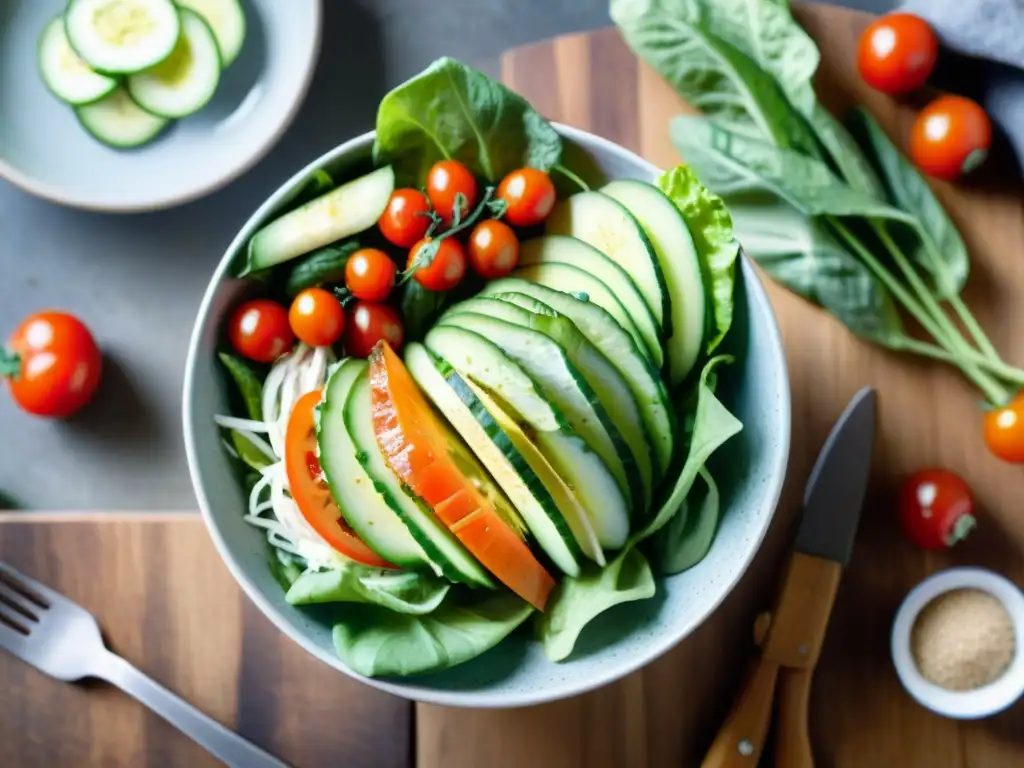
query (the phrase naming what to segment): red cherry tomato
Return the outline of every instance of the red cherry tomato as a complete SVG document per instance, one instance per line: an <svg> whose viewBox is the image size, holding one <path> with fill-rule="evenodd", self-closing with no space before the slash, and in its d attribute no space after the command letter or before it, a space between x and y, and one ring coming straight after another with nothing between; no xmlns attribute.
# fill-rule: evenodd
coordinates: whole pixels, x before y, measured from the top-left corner
<svg viewBox="0 0 1024 768"><path fill-rule="evenodd" d="M8 381L12 396L22 410L33 415L54 418L65 418L76 412L92 399L101 378L102 356L93 336L85 325L72 315L60 312L48 311L35 314L25 319L9 339L9 355L0 350L0 370L10 368L13 372Z"/></svg>
<svg viewBox="0 0 1024 768"><path fill-rule="evenodd" d="M952 546L966 536L975 525L973 498L969 488L964 480L949 470L941 469L928 469L919 472L906 479L901 489L900 500L900 521L905 536L914 544L925 549L940 549Z"/></svg>
<svg viewBox="0 0 1024 768"><path fill-rule="evenodd" d="M462 279L465 274L467 265L467 256L464 246L453 237L446 237L438 243L432 259L427 265L416 268L413 277L426 289L432 291L446 291L456 286ZM428 238L420 241L410 251L406 269L412 269L417 262L421 263L427 258L423 250L434 241Z"/></svg>
<svg viewBox="0 0 1024 768"><path fill-rule="evenodd" d="M858 54L858 69L863 80L875 89L891 95L904 94L922 87L926 82L936 63L939 48L937 36L929 23L912 13L890 13L869 25L861 35Z"/></svg>
<svg viewBox="0 0 1024 768"><path fill-rule="evenodd" d="M336 297L328 291L321 288L309 288L299 293L294 299L289 311L289 324L296 337L305 344L311 347L324 347L332 345L341 337L345 322L344 310Z"/></svg>
<svg viewBox="0 0 1024 768"><path fill-rule="evenodd" d="M553 183L547 173L537 169L527 167L511 172L501 182L497 190L497 197L507 203L505 219L514 226L527 227L537 225L548 217L556 202L556 191Z"/></svg>
<svg viewBox="0 0 1024 768"><path fill-rule="evenodd" d="M356 534L344 519L325 481L317 456L315 410L322 397L318 390L303 395L296 403L289 418L285 438L284 460L290 493L303 517L327 544L340 553L360 563L376 567L396 567L372 551Z"/></svg>
<svg viewBox="0 0 1024 768"><path fill-rule="evenodd" d="M519 257L519 242L515 233L509 226L498 220L491 219L478 223L472 231L468 245L469 260L475 272L485 279L492 279L506 276L517 266Z"/></svg>
<svg viewBox="0 0 1024 768"><path fill-rule="evenodd" d="M983 426L983 435L990 452L997 457L1007 462L1018 463L1024 462L1024 394L1018 394L1011 402L1004 406L990 411L985 414Z"/></svg>
<svg viewBox="0 0 1024 768"><path fill-rule="evenodd" d="M386 239L395 245L407 249L424 237L430 225L430 203L424 194L418 190L410 188L402 188L393 192L385 209L378 222L379 228Z"/></svg>
<svg viewBox="0 0 1024 768"><path fill-rule="evenodd" d="M384 301L393 289L396 273L396 266L393 260L384 252L378 249L364 248L355 252L346 263L346 285L351 294L357 298L369 301Z"/></svg>
<svg viewBox="0 0 1024 768"><path fill-rule="evenodd" d="M368 357L374 345L381 339L385 339L393 349L398 350L404 342L405 334L401 316L399 312L390 305L361 301L355 303L350 310L345 333L345 349L347 354L354 357Z"/></svg>
<svg viewBox="0 0 1024 768"><path fill-rule="evenodd" d="M289 323L289 313L280 303L267 299L254 299L246 302L237 307L229 321L228 333L231 344L240 355L258 362L270 363L291 350L294 344L294 336Z"/></svg>
<svg viewBox="0 0 1024 768"><path fill-rule="evenodd" d="M476 180L465 166L455 160L443 160L433 165L428 173L426 185L427 195L436 213L448 224L452 223L456 196L462 194L466 201L462 210L463 217L476 205L478 193Z"/></svg>
<svg viewBox="0 0 1024 768"><path fill-rule="evenodd" d="M989 118L982 107L969 98L953 95L938 97L919 113L911 129L908 148L911 159L923 172L936 178L951 181L979 166L986 158L991 144L992 130Z"/></svg>

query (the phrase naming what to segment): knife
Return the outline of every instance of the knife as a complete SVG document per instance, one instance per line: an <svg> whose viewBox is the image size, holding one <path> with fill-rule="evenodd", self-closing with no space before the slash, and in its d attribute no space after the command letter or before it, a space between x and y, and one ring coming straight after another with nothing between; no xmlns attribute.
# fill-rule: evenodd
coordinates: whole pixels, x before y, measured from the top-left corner
<svg viewBox="0 0 1024 768"><path fill-rule="evenodd" d="M777 687L779 696L776 764L784 768L812 768L813 760L807 726L807 709L814 666L818 660L843 566L849 562L868 482L875 433L876 397L874 389L864 387L854 396L834 426L818 456L805 489L802 518L773 612L760 618L754 632L761 650L726 720L702 763L702 768L752 768L758 765L768 733Z"/></svg>

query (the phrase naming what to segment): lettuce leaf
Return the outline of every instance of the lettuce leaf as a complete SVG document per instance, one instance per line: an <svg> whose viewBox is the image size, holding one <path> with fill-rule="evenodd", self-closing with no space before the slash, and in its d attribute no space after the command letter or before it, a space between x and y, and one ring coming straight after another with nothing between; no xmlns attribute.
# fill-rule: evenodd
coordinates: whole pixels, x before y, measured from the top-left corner
<svg viewBox="0 0 1024 768"><path fill-rule="evenodd" d="M345 617L334 626L333 637L336 652L348 667L367 677L386 676L403 676L443 670L474 658L499 643L525 621L534 610L530 605L510 592L488 593L483 599L468 603L456 601L454 591L438 608L428 615L402 614L373 605L356 605L346 609Z"/></svg>
<svg viewBox="0 0 1024 768"><path fill-rule="evenodd" d="M327 603L358 603L379 605L393 612L414 615L427 614L437 609L447 594L451 585L439 577L415 571L394 571L374 568L346 562L327 571L306 571L289 588L285 599L292 605L305 605Z"/></svg>
<svg viewBox="0 0 1024 768"><path fill-rule="evenodd" d="M725 337L732 323L734 304L735 274L739 245L734 236L731 216L722 199L702 185L690 167L679 166L659 176L656 184L673 202L682 214L693 239L701 265L707 295L709 299L709 312L713 330L707 341L707 353L713 352Z"/></svg>
<svg viewBox="0 0 1024 768"><path fill-rule="evenodd" d="M416 187L423 186L429 168L440 159L455 159L463 163L475 174L495 184L508 173L525 165L548 171L561 160L562 144L559 134L527 101L500 83L458 61L443 56L422 72L391 91L381 101L377 115L374 157L376 164L393 164L400 183Z"/></svg>
<svg viewBox="0 0 1024 768"><path fill-rule="evenodd" d="M682 508L697 477L714 451L742 429L742 425L714 395L714 370L721 364L732 360L730 356L720 355L708 361L696 386L689 450L675 483L652 521L631 537L619 555L602 570L594 566L586 569L579 577L565 577L553 593L545 613L539 615L536 631L548 658L554 661L561 661L570 655L582 630L594 618L615 605L651 597L655 591L654 579L649 565L637 546L669 524Z"/></svg>
<svg viewBox="0 0 1024 768"><path fill-rule="evenodd" d="M717 485L705 466L698 471L698 480L694 483L681 508L663 529L652 540L652 550L658 570L664 574L678 574L698 564L709 551L717 529L720 510L720 496Z"/></svg>

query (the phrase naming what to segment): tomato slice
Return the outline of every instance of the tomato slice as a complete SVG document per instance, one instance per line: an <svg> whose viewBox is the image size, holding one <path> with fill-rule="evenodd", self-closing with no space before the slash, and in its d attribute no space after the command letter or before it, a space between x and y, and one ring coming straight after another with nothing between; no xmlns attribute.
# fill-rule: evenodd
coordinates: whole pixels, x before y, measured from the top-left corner
<svg viewBox="0 0 1024 768"><path fill-rule="evenodd" d="M315 531L337 552L361 564L383 568L399 568L378 555L364 543L344 520L324 478L317 456L315 410L321 399L320 391L316 390L301 397L296 403L290 416L285 438L285 465L291 494L304 518Z"/></svg>
<svg viewBox="0 0 1024 768"><path fill-rule="evenodd" d="M393 471L432 508L437 516L481 563L500 581L539 610L543 610L555 583L527 546L460 466L461 458L446 431L398 356L383 340L375 346L370 356L370 374L374 430L383 453Z"/></svg>

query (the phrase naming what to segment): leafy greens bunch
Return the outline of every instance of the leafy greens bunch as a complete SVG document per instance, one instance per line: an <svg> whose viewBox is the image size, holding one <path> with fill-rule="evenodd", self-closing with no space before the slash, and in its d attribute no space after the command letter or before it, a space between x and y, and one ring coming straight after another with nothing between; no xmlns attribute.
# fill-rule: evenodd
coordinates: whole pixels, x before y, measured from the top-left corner
<svg viewBox="0 0 1024 768"><path fill-rule="evenodd" d="M960 296L970 268L965 243L928 185L865 110L856 110L845 127L818 103L811 81L820 60L818 47L791 15L787 0L610 0L610 14L634 52L661 74L687 102L705 114L675 117L670 126L672 142L703 183L723 198L731 213L739 243L774 279L833 314L857 335L893 350L912 352L956 366L993 405L1001 405L1024 384L1024 372L1004 362ZM930 339L923 340L907 333L899 308L916 320Z"/></svg>

